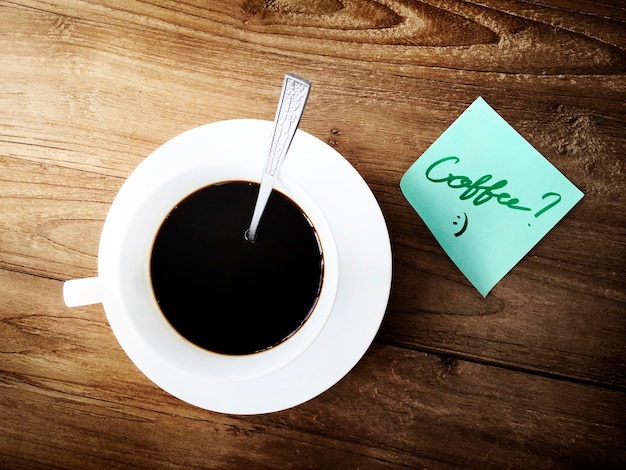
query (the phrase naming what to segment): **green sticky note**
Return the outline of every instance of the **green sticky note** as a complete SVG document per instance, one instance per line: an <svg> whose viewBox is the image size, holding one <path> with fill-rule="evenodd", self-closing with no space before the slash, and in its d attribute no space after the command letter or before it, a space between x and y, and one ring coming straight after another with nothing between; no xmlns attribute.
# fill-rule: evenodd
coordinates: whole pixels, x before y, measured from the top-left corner
<svg viewBox="0 0 626 470"><path fill-rule="evenodd" d="M402 192L451 259L483 296L533 248L584 195L579 190L485 102L479 97L416 161L403 176L400 185Z"/></svg>

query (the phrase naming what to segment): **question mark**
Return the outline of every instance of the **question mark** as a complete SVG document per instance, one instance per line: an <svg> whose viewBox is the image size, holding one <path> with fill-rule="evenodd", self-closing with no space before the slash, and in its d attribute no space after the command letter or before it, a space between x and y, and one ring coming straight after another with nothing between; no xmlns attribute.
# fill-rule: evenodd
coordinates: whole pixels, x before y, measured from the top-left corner
<svg viewBox="0 0 626 470"><path fill-rule="evenodd" d="M560 194L553 192L548 192L543 195L542 198L544 200L548 197L555 196L558 198L537 212L534 216L536 218L538 217L545 212L553 207L561 201L561 197Z"/></svg>

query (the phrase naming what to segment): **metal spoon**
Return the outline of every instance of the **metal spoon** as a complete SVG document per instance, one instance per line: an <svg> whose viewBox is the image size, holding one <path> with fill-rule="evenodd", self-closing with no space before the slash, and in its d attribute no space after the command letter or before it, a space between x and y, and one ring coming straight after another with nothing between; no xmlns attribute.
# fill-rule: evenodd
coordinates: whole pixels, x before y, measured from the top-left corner
<svg viewBox="0 0 626 470"><path fill-rule="evenodd" d="M256 241L258 226L273 187L302 117L311 86L311 82L291 74L286 74L274 122L272 134L264 170L261 180L259 191L250 226L245 233L245 238L251 242Z"/></svg>

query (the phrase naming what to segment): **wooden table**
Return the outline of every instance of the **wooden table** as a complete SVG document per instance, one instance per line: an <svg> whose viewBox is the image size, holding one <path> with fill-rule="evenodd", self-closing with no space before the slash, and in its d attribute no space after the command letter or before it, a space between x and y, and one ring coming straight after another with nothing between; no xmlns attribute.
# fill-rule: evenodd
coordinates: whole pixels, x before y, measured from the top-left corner
<svg viewBox="0 0 626 470"><path fill-rule="evenodd" d="M626 3L567 0L525 1L286 0L150 1L97 0L0 0L0 467L5 468L473 468L623 468L626 463L626 291L625 287ZM233 118L273 119L283 74L290 71L312 80L313 89L301 128L333 146L361 173L379 202L389 227L394 257L393 286L387 312L375 342L355 368L332 389L298 407L266 415L230 416L197 409L164 393L135 368L116 342L101 305L68 310L60 297L63 280L96 275L99 235L110 205L124 180L148 154L175 135L204 123ZM484 299L452 263L400 192L399 181L404 172L477 96L481 96L587 195Z"/></svg>

